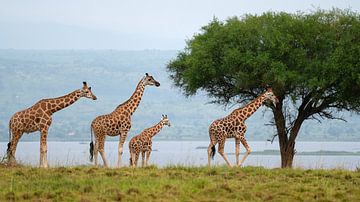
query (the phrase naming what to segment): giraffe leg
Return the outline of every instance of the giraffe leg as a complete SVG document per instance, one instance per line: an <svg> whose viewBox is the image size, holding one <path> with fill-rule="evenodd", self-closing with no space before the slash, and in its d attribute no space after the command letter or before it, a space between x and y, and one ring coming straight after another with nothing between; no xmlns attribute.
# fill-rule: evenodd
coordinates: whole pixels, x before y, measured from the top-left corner
<svg viewBox="0 0 360 202"><path fill-rule="evenodd" d="M98 160L99 146L97 138L95 141L93 154L94 156L95 166L99 165L98 164Z"/></svg>
<svg viewBox="0 0 360 202"><path fill-rule="evenodd" d="M104 148L105 140L105 136L103 136L98 139L99 140L98 143L98 149L103 160L104 164L105 167L109 167L108 161L106 159Z"/></svg>
<svg viewBox="0 0 360 202"><path fill-rule="evenodd" d="M123 146L127 136L127 132L122 133L120 134L118 152L118 158L117 167L120 167L121 166L122 158L123 150Z"/></svg>
<svg viewBox="0 0 360 202"><path fill-rule="evenodd" d="M135 167L135 163L136 153L134 152L132 152L130 153L131 157L131 162L130 163L132 167Z"/></svg>
<svg viewBox="0 0 360 202"><path fill-rule="evenodd" d="M137 167L138 160L139 158L140 152L136 152L135 157L135 167Z"/></svg>
<svg viewBox="0 0 360 202"><path fill-rule="evenodd" d="M245 139L243 136L240 140L243 145L246 149L246 152L243 157L239 165L240 167L242 164L250 153L251 153L251 149L247 143L246 139Z"/></svg>
<svg viewBox="0 0 360 202"><path fill-rule="evenodd" d="M148 162L150 157L151 152L151 148L150 150L146 151L146 157L145 166L148 166Z"/></svg>
<svg viewBox="0 0 360 202"><path fill-rule="evenodd" d="M218 142L211 140L210 144L209 145L207 150L208 156L208 166L211 166L211 157L212 159L215 154L215 151L214 151L216 143Z"/></svg>
<svg viewBox="0 0 360 202"><path fill-rule="evenodd" d="M240 138L235 138L235 142L236 152L235 151L236 159L236 163L239 167L240 163L239 159L240 151Z"/></svg>
<svg viewBox="0 0 360 202"><path fill-rule="evenodd" d="M45 168L49 167L48 166L47 157L47 136L48 132L47 129L45 129L41 131L40 144L40 167Z"/></svg>
<svg viewBox="0 0 360 202"><path fill-rule="evenodd" d="M224 152L225 140L223 140L219 142L218 151L223 158L226 162L228 166L232 167L231 163L229 162Z"/></svg>
<svg viewBox="0 0 360 202"><path fill-rule="evenodd" d="M142 158L142 167L146 166L145 165L145 151L143 151L141 152Z"/></svg>
<svg viewBox="0 0 360 202"><path fill-rule="evenodd" d="M16 132L12 132L12 137L9 149L7 155L8 162L11 164L16 164L16 160L15 156L17 145L22 135L22 133L17 131Z"/></svg>

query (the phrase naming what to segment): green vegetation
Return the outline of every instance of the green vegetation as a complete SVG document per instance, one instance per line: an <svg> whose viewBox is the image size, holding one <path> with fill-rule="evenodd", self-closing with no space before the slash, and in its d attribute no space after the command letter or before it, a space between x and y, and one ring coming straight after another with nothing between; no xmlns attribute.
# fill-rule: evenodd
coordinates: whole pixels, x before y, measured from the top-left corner
<svg viewBox="0 0 360 202"><path fill-rule="evenodd" d="M207 25L202 27L201 32L187 42L187 46L167 67L175 85L182 89L185 95L194 95L200 90L206 91L214 102L226 105L237 103L245 103L256 98L260 93L264 92L266 86L271 86L280 101L276 106L268 105L273 114L272 124L276 127L281 153L282 167L292 167L295 150L295 141L304 122L310 119L338 119L337 111L345 111L360 112L360 13L349 10L334 9L327 11L319 10L305 13L299 12L294 14L282 12L269 12L258 15L247 14L241 17L230 18L224 22L215 19Z"/></svg>
<svg viewBox="0 0 360 202"><path fill-rule="evenodd" d="M266 169L258 167L230 168L224 167L173 167L161 168L151 167L134 169L130 168L110 169L91 167L79 167L67 168L63 167L44 169L29 167L0 167L0 201L23 200L60 201L242 201L289 201L293 200L300 201L360 201L360 172L356 171L334 170L270 169Z"/></svg>

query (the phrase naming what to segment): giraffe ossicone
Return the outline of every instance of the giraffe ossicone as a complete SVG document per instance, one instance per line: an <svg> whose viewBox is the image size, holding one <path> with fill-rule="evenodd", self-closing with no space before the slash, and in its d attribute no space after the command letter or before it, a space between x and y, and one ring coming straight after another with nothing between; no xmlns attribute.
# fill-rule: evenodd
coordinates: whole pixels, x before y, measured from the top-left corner
<svg viewBox="0 0 360 202"><path fill-rule="evenodd" d="M241 166L251 151L251 149L247 143L245 136L246 129L245 120L251 116L265 101L270 101L276 106L278 100L274 94L271 88L267 88L265 92L249 103L243 107L236 109L229 115L223 118L215 120L211 124L209 128L210 143L207 151L208 153L208 165L211 166L211 158L213 158L216 152L215 145L218 144L218 151L228 165L231 166L231 164L227 158L224 152L224 148L225 142L227 138L235 138L235 143L236 149L235 153L237 166ZM240 147L240 141L246 149L246 152L243 157L241 161L239 161Z"/></svg>
<svg viewBox="0 0 360 202"><path fill-rule="evenodd" d="M153 126L142 131L139 135L135 136L131 139L129 143L130 161L130 166L135 167L137 166L138 159L140 154L142 155L142 165L143 167L148 165L148 160L149 160L152 149L152 138L157 134L158 134L163 127L164 125L171 126L170 122L167 116L168 115L162 115L162 120L161 118L160 122ZM146 161L145 159L146 156Z"/></svg>
<svg viewBox="0 0 360 202"><path fill-rule="evenodd" d="M108 114L98 116L92 121L91 126L91 132L90 155L90 161L95 160L95 165L98 165L98 153L100 153L105 166L107 167L110 165L106 159L104 147L105 141L105 136L119 136L118 159L117 166L120 167L121 165L123 150L123 145L125 141L129 131L131 128L131 117L139 105L144 92L146 86L154 86L159 87L160 83L157 81L150 75L147 72L144 77L140 80L134 92L130 98L126 101L118 106L114 111ZM94 134L95 140L95 145L92 139Z"/></svg>
<svg viewBox="0 0 360 202"><path fill-rule="evenodd" d="M75 102L82 97L84 97L95 100L98 98L92 93L90 86L89 88L87 84L84 80L83 87L68 94L60 97L55 98L43 99L39 101L32 106L22 111L16 112L11 118L9 122L9 141L7 151L7 158L9 163L16 163L15 154L17 145L23 133L30 133L38 131L41 133L40 140L40 167L48 167L47 154L47 137L49 128L52 122L52 114L60 110L69 106Z"/></svg>

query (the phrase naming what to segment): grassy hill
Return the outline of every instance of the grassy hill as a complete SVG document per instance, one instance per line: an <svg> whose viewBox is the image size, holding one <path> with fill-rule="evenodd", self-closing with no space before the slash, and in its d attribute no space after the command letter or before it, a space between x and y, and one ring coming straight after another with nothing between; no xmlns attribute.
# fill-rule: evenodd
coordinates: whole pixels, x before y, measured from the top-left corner
<svg viewBox="0 0 360 202"><path fill-rule="evenodd" d="M79 167L67 168L63 167L46 169L42 169L30 167L6 167L0 166L0 201L18 201L29 200L52 201L360 201L360 171L333 170L267 169L259 167L230 168L226 167L172 167L160 168L152 167L132 169L133 168L110 169L91 167Z"/></svg>

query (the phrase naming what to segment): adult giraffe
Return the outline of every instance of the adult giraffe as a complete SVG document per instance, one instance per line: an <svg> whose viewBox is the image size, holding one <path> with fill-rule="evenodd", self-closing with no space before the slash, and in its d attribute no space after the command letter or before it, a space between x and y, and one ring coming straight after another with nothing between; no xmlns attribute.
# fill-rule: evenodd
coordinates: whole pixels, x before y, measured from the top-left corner
<svg viewBox="0 0 360 202"><path fill-rule="evenodd" d="M140 103L142 96L147 85L159 87L160 83L147 73L140 81L137 86L135 91L131 97L125 102L119 105L114 111L109 114L102 115L97 117L92 121L91 128L91 140L95 135L95 146L92 139L90 146L90 159L92 162L95 157L95 165L99 164L98 163L98 153L100 153L103 160L105 166L108 167L109 165L106 159L105 154L104 147L105 139L106 135L112 136L116 136L120 135L119 141L118 152L118 159L117 166L120 167L121 165L123 150L123 145L126 139L128 133L131 127L131 117L137 108Z"/></svg>
<svg viewBox="0 0 360 202"><path fill-rule="evenodd" d="M236 152L236 163L239 167L243 163L248 155L251 151L244 136L246 129L245 120L251 116L265 101L270 100L275 106L278 101L271 88L267 88L265 92L249 103L243 107L236 109L229 115L223 118L216 120L210 125L209 129L210 143L208 149L208 165L210 166L211 162L211 158L213 158L215 154L215 145L219 142L218 151L225 161L231 168L231 165L224 153L224 148L225 142L227 138L235 138ZM247 150L242 159L239 163L240 145L240 141Z"/></svg>
<svg viewBox="0 0 360 202"><path fill-rule="evenodd" d="M52 114L60 110L69 106L75 102L82 97L90 98L96 100L96 96L91 92L91 87L88 87L86 82L83 82L83 87L68 94L64 96L55 98L46 99L42 99L32 106L22 111L16 112L11 118L9 122L9 140L7 152L7 158L9 163L16 163L15 156L16 148L19 140L24 133L31 133L36 131L40 131L41 135L40 140L40 167L48 168L47 153L47 140L48 130L52 122Z"/></svg>

